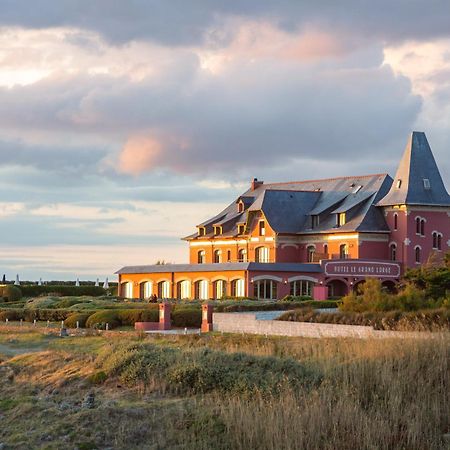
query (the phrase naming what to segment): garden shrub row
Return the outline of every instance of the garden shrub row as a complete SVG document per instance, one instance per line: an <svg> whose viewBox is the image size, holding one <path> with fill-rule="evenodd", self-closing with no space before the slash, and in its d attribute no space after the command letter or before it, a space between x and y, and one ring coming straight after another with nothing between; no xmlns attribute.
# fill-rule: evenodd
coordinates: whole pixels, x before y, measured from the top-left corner
<svg viewBox="0 0 450 450"><path fill-rule="evenodd" d="M303 322L324 323L371 326L375 329L380 330L415 331L427 331L450 330L450 309L446 308L441 308L437 309L428 309L417 311L406 312L401 310L385 312L378 312L374 311L357 313L357 312L322 313L309 309L299 309L285 313L277 320L288 321Z"/></svg>
<svg viewBox="0 0 450 450"><path fill-rule="evenodd" d="M320 309L327 308L337 308L339 301L333 300L318 301L310 300L300 302L296 301L282 301L266 303L250 302L246 302L231 304L215 304L213 309L217 312L236 312L259 311L288 310L296 309L300 307L304 308L309 307Z"/></svg>
<svg viewBox="0 0 450 450"><path fill-rule="evenodd" d="M99 286L85 285L78 286L70 285L45 285L41 286L35 285L21 285L20 290L24 297L37 297L43 295L50 294L62 296L92 296L96 297L105 295L105 289Z"/></svg>

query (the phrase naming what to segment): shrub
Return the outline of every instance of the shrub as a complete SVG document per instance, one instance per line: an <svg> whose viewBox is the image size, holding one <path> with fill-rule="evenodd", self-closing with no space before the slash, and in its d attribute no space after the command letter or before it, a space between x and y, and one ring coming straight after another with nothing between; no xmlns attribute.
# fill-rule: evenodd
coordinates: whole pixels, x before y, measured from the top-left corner
<svg viewBox="0 0 450 450"><path fill-rule="evenodd" d="M120 321L122 325L134 326L135 322L159 322L159 313L158 309L153 308L151 309L131 309L117 310L117 316Z"/></svg>
<svg viewBox="0 0 450 450"><path fill-rule="evenodd" d="M118 316L118 310L103 310L95 313L89 316L86 322L86 327L90 328L101 329L106 329L106 323L110 329L116 328L122 324Z"/></svg>
<svg viewBox="0 0 450 450"><path fill-rule="evenodd" d="M4 299L4 301L10 302L14 302L20 300L22 297L22 291L17 286L11 285L3 285L5 286L0 286L0 299Z"/></svg>
<svg viewBox="0 0 450 450"><path fill-rule="evenodd" d="M62 321L66 320L69 315L73 314L73 311L66 309L24 309L23 311L25 320L31 322L35 319L39 321Z"/></svg>
<svg viewBox="0 0 450 450"><path fill-rule="evenodd" d="M97 366L109 376L117 376L124 382L131 385L142 384L174 392L201 393L217 391L248 395L255 393L276 393L288 385L295 389L309 384L313 385L320 380L321 376L317 370L313 370L290 358L263 357L239 353L229 353L207 349L198 349L190 350L166 347L145 343L120 343L103 350L97 359Z"/></svg>
<svg viewBox="0 0 450 450"><path fill-rule="evenodd" d="M78 322L80 328L84 328L86 326L86 322L89 317L92 313L72 313L65 319L64 323L66 327L71 328L76 328L77 322Z"/></svg>
<svg viewBox="0 0 450 450"><path fill-rule="evenodd" d="M0 321L3 322L7 319L10 321L17 321L24 318L23 310L13 309L6 309L8 310L4 310L0 311Z"/></svg>
<svg viewBox="0 0 450 450"><path fill-rule="evenodd" d="M175 308L171 314L172 325L176 327L194 327L198 328L201 326L202 318L202 311L198 308Z"/></svg>

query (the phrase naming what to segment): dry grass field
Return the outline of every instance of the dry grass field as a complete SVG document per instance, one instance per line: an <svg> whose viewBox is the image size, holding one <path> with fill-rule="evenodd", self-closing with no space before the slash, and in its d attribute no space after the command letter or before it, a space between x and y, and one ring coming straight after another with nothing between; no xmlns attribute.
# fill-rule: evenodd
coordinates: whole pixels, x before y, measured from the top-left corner
<svg viewBox="0 0 450 450"><path fill-rule="evenodd" d="M111 332L59 338L49 330L1 326L0 331L0 444L5 449L37 448L48 449L134 449L383 449L449 449L450 417L450 338L448 334L437 334L434 339L390 340L316 339L223 335L146 337L132 333Z"/></svg>

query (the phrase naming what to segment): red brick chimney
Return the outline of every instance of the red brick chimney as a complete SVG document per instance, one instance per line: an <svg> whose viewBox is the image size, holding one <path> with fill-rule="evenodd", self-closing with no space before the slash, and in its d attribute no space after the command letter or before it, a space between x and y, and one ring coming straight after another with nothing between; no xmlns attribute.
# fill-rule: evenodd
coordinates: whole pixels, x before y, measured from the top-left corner
<svg viewBox="0 0 450 450"><path fill-rule="evenodd" d="M251 190L253 191L259 187L260 186L264 184L264 181L260 181L256 178L254 178L251 184Z"/></svg>

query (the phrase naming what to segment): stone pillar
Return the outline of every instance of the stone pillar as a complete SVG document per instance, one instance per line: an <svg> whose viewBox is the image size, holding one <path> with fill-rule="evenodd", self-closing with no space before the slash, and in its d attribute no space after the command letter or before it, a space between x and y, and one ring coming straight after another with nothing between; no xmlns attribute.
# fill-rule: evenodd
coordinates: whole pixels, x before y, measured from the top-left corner
<svg viewBox="0 0 450 450"><path fill-rule="evenodd" d="M159 305L159 324L160 330L170 330L171 328L171 319L170 315L171 311L171 307L170 303L168 303L164 302Z"/></svg>
<svg viewBox="0 0 450 450"><path fill-rule="evenodd" d="M313 299L318 301L327 300L328 298L328 287L324 285L315 285L313 288Z"/></svg>
<svg viewBox="0 0 450 450"><path fill-rule="evenodd" d="M213 306L209 304L203 304L202 307L202 317L201 332L209 332L213 330Z"/></svg>

